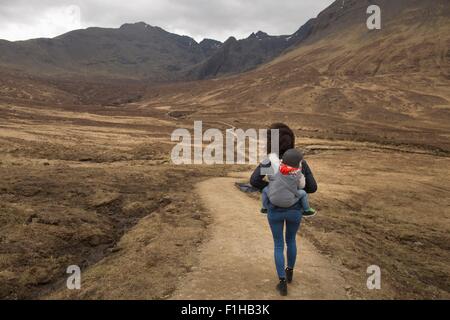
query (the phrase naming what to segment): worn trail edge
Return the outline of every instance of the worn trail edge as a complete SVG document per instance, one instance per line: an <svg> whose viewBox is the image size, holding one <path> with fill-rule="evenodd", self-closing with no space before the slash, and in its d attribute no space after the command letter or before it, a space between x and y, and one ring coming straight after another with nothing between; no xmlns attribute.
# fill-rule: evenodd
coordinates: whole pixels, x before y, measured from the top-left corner
<svg viewBox="0 0 450 320"><path fill-rule="evenodd" d="M228 299L281 299L274 288L277 282L277 278L273 258L273 241L267 219L259 213L260 203L240 192L233 184L237 181L237 176L228 178L215 178L199 183L196 187L196 191L206 209L210 212L213 220L210 228L209 239L200 247L199 262L186 277L182 279L171 299L215 299L219 300ZM289 294L288 299L347 299L344 280L340 275L339 266L335 266L329 259L318 252L313 245L303 238L298 237L298 259L293 282L289 287Z"/></svg>

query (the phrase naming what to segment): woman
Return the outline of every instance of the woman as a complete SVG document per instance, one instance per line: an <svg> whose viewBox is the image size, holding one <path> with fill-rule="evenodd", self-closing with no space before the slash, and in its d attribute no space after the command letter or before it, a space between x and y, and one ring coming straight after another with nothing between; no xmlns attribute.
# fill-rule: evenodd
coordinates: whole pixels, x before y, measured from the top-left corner
<svg viewBox="0 0 450 320"><path fill-rule="evenodd" d="M274 243L274 254L277 273L280 280L277 289L283 297L287 295L287 284L292 282L297 253L296 237L304 213L300 203L298 203L292 207L287 209L281 209L269 204L268 211L268 220L273 235ZM287 125L280 123L275 123L269 129L268 144L267 149L269 154L268 158L261 162L252 175L250 183L254 187L262 191L268 184L265 173L272 169L272 171L279 167L280 160L286 151L295 148L295 136L293 132ZM304 159L302 162L302 172L305 177L306 185L304 190L308 193L315 193L317 190L317 184L307 163ZM271 139L270 134L271 130L279 130L279 154L270 154L272 149L270 143ZM287 245L287 266L285 265L284 248L284 241ZM283 231L286 224L286 232L284 237Z"/></svg>

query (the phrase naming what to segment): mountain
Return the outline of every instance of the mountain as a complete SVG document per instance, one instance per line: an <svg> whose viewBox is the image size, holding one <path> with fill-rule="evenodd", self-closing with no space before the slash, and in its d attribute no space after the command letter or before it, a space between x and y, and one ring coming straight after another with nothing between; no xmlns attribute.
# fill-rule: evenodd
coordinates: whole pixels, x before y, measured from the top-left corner
<svg viewBox="0 0 450 320"><path fill-rule="evenodd" d="M91 28L73 31L52 39L36 39L25 41L12 42L0 41L0 66L22 70L32 73L54 75L76 75L149 79L156 80L174 80L180 72L202 61L215 52L215 46L220 48L220 42L214 41L206 41L200 44L190 37L173 34L158 27L154 27L141 22L134 24L125 24L118 29L98 28Z"/></svg>
<svg viewBox="0 0 450 320"><path fill-rule="evenodd" d="M189 77L195 79L202 79L216 77L222 75L244 72L252 69L259 65L264 63L272 59L288 48L290 44L288 36L270 36L266 33L260 31L256 33L252 33L247 39L238 40L234 37L230 37L214 54L205 61L192 69L189 73Z"/></svg>
<svg viewBox="0 0 450 320"><path fill-rule="evenodd" d="M73 31L52 39L36 39L25 41L11 42L0 40L0 68L13 69L33 74L68 77L73 76L144 79L162 82L176 80L196 80L240 73L251 70L280 56L291 57L289 53L318 42L324 48L307 57L320 62L316 67L322 71L326 65L331 72L374 74L391 70L404 70L406 61L413 70L419 65L433 68L442 63L442 59L435 59L435 50L447 44L438 41L449 22L431 20L437 13L449 9L448 0L363 0L336 0L315 18L311 19L292 35L272 36L260 31L240 41L231 36L225 43L210 39L206 39L199 43L190 37L177 35L144 23L126 24L117 29L93 28ZM366 30L367 8L371 3L381 6L383 28L380 32ZM426 41L414 46L403 36L407 34L414 40L426 28L427 32L437 27L438 33L429 32L429 46ZM302 58L301 63L303 67L312 63ZM397 43L404 43L406 47L401 50ZM446 53L441 51L437 56L444 57ZM368 50L378 45L378 50ZM350 41L347 47L343 41ZM339 44L335 37L342 39ZM375 52L377 57L369 56ZM369 47L361 46L365 42ZM387 41L381 40L385 35ZM374 43L375 38L380 41Z"/></svg>
<svg viewBox="0 0 450 320"><path fill-rule="evenodd" d="M134 24L125 24L118 29L94 28L73 31L52 39L37 39L16 42L0 41L0 67L13 68L31 73L55 76L77 76L145 79L163 81L186 79L200 79L213 77L225 74L237 73L249 70L275 57L292 44L288 36L270 36L260 31L251 35L247 38L239 41L232 37L224 43L211 39L205 39L199 43L190 37L173 34L141 22Z"/></svg>

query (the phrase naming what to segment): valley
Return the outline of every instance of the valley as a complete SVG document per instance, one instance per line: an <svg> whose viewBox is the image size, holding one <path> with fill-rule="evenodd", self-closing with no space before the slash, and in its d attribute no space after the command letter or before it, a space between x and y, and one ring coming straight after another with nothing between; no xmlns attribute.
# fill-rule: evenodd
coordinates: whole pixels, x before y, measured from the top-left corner
<svg viewBox="0 0 450 320"><path fill-rule="evenodd" d="M159 100L152 98L115 107L41 106L28 102L2 103L0 117L2 192L2 260L0 276L3 298L53 298L90 299L169 298L177 286L177 280L198 264L197 248L210 237L209 226L215 221L191 187L204 180L238 171L249 177L250 166L177 166L171 163L170 153L174 143L169 140L175 128L192 128L194 119L204 121L204 126L227 129L227 121L244 128L261 127L280 118L278 109L261 116L249 105L236 107L244 111L236 121L232 103L220 105L219 96L187 100L180 94L178 103L161 95L166 88L162 86ZM421 143L424 135L445 135L448 131L427 132L426 127L395 129L387 124L343 119L337 122L338 117L302 112L284 111L282 119L294 127L299 140L298 147L304 150L318 180L320 192L311 199L321 214L315 219L304 223L301 234L339 267L349 285L347 294L354 298L448 298L448 249L449 219L446 202L450 191L447 177L450 170L446 142ZM386 283L380 293L364 290L366 264L381 264ZM73 293L64 289L65 267L70 264L81 265L84 274L82 291ZM185 117L173 119L170 110L185 112ZM144 97L155 95L156 88L149 88ZM391 135L396 138L386 144L384 135ZM256 211L254 219L261 219Z"/></svg>
<svg viewBox="0 0 450 320"><path fill-rule="evenodd" d="M180 297L251 298L273 299L273 271L266 223L259 214L259 195L240 193L233 184L247 182L254 165L174 165L170 156L175 144L170 138L175 129L193 130L194 121L202 121L204 129L264 129L276 121L290 125L297 137L297 147L303 150L319 184L319 191L310 198L319 212L316 218L304 221L300 233L300 265L294 298L385 299L448 299L450 295L450 187L449 183L450 161L450 13L445 1L378 1L385 13L382 31L365 29L366 8L357 1L336 2L297 31L289 47L274 46L261 57L258 50L286 38L256 32L248 39L221 44L212 40L194 44L191 40L142 23L128 24L117 30L89 29L70 33L51 41L43 39L19 44L0 42L0 273L0 299L176 299ZM66 290L67 266L80 265L82 272L82 290ZM367 290L367 269L372 264L382 268L382 290ZM211 272L210 260L224 275L217 290L209 290L217 282L198 282L200 271ZM70 60L58 50L74 44L69 38L81 41L96 54L76 52L77 59ZM49 52L41 52L29 61L27 53L37 42L56 47L51 63L45 62ZM112 36L132 42L133 46L118 44L122 57L108 45ZM325 292L323 284L333 278L333 291ZM239 287L247 279L254 279L247 287ZM253 51L259 54L250 61L246 60ZM215 244L222 246L219 256Z"/></svg>

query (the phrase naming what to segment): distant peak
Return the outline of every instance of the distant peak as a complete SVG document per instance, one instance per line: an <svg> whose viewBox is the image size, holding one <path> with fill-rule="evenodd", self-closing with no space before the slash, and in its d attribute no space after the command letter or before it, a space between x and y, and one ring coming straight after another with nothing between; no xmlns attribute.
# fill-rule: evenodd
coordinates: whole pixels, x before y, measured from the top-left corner
<svg viewBox="0 0 450 320"><path fill-rule="evenodd" d="M212 39L207 38L203 39L200 43L201 44L222 44L222 42Z"/></svg>
<svg viewBox="0 0 450 320"><path fill-rule="evenodd" d="M256 34L257 37L267 37L270 36L266 33L262 31L258 31Z"/></svg>
<svg viewBox="0 0 450 320"><path fill-rule="evenodd" d="M253 33L248 37L251 39L263 39L271 36L268 35L268 34L262 31L257 31L259 32Z"/></svg>
<svg viewBox="0 0 450 320"><path fill-rule="evenodd" d="M222 42L215 40L205 38L207 39L204 39L199 43L200 47L204 49L205 50L217 49L221 47L222 46Z"/></svg>
<svg viewBox="0 0 450 320"><path fill-rule="evenodd" d="M121 26L120 29L142 29L151 28L153 27L144 22L138 22L136 23L126 23Z"/></svg>
<svg viewBox="0 0 450 320"><path fill-rule="evenodd" d="M232 36L228 38L225 43L232 43L237 42L237 39L233 36Z"/></svg>

